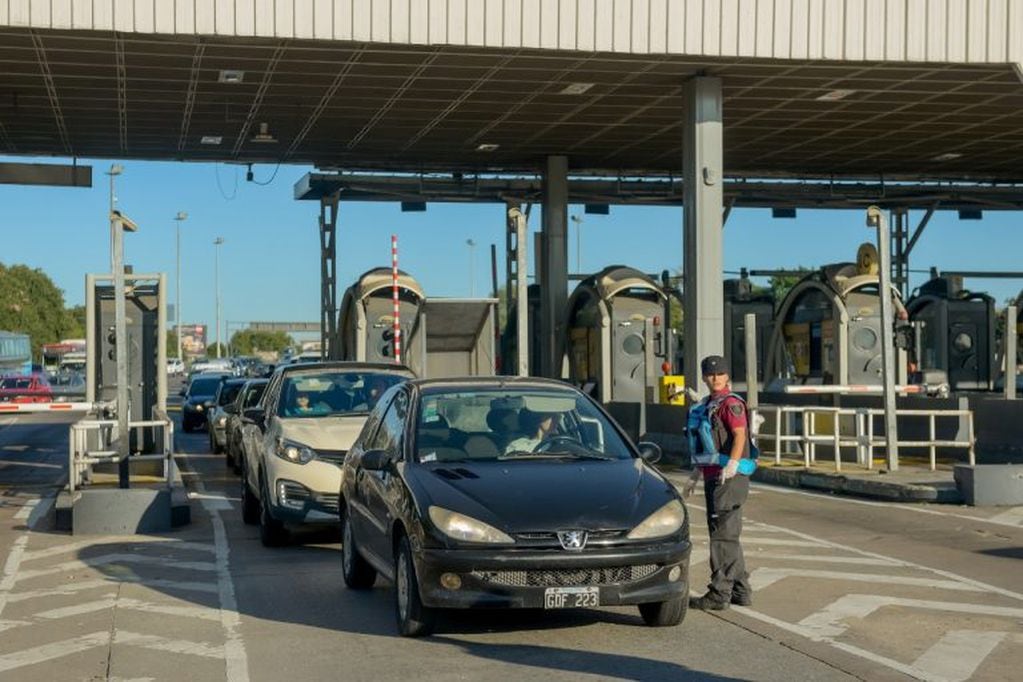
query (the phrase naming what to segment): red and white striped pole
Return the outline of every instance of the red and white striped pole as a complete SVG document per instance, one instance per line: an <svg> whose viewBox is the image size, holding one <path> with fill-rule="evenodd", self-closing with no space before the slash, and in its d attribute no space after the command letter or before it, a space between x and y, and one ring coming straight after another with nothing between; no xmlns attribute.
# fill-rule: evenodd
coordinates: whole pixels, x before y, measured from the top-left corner
<svg viewBox="0 0 1023 682"><path fill-rule="evenodd" d="M392 235L391 240L392 262L392 289L393 311L393 329L394 351L395 362L401 365L401 340L400 317L399 285L398 282L398 260L397 235Z"/></svg>

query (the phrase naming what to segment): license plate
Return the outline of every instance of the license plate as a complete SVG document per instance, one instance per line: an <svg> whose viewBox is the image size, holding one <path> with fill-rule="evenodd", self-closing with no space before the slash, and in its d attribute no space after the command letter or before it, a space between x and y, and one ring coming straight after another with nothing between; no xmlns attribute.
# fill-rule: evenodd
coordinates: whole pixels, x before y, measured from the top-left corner
<svg viewBox="0 0 1023 682"><path fill-rule="evenodd" d="M544 597L544 608L548 609L569 608L590 608L599 606L599 587L556 587L546 589Z"/></svg>

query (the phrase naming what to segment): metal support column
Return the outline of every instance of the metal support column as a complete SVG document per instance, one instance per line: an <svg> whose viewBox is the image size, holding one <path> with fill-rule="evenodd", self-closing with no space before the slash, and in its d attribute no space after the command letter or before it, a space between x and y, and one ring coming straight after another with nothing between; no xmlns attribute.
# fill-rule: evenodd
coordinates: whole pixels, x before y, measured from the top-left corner
<svg viewBox="0 0 1023 682"><path fill-rule="evenodd" d="M321 358L332 360L340 360L340 340L338 332L337 307L337 266L336 229L339 201L339 193L335 193L321 198L320 205L319 230L321 253Z"/></svg>
<svg viewBox="0 0 1023 682"><path fill-rule="evenodd" d="M128 372L128 354L126 320L125 283L123 256L123 232L121 216L112 210L110 218L112 239L112 272L114 287L115 311L115 339L117 414L118 430L117 448L119 459L119 488L129 488L129 449L130 443L129 424L130 418ZM159 369L165 371L165 365Z"/></svg>
<svg viewBox="0 0 1023 682"><path fill-rule="evenodd" d="M528 376L530 364L530 339L528 326L529 316L528 304L527 251L528 234L526 217L518 207L509 205L508 211L509 233L515 236L514 253L514 278L509 279L514 281L514 291L510 286L507 295L510 300L513 290L516 303L516 368L515 373L519 376Z"/></svg>
<svg viewBox="0 0 1023 682"><path fill-rule="evenodd" d="M892 233L892 282L901 294L904 301L909 298L908 255L908 211L904 209L900 208L891 210L894 221Z"/></svg>
<svg viewBox="0 0 1023 682"><path fill-rule="evenodd" d="M685 114L683 138L683 198L684 208L683 235L684 257L683 281L684 303L684 372L687 386L701 391L699 364L701 358L711 354L722 354L724 350L723 271L722 224L723 215L722 168L723 145L722 130L722 91L720 78L697 77L685 82L683 97Z"/></svg>
<svg viewBox="0 0 1023 682"><path fill-rule="evenodd" d="M564 156L552 156L547 158L543 184L542 236L544 247L542 251L542 287L540 304L541 320L541 370L544 377L561 378L561 354L564 319L568 296L568 247L567 243L568 199L568 159Z"/></svg>
<svg viewBox="0 0 1023 682"><path fill-rule="evenodd" d="M898 436L896 414L895 378L894 319L890 282L891 260L888 222L882 210L876 206L870 206L867 210L867 225L877 228L877 240L879 256L879 285L881 305L882 379L887 467L889 471L897 471L899 467L898 456Z"/></svg>
<svg viewBox="0 0 1023 682"><path fill-rule="evenodd" d="M1017 396L1016 386L1017 376L1017 316L1018 312L1016 305L1009 305L1006 309L1006 325L1004 334L1005 360L1004 388L1006 400L1015 400Z"/></svg>

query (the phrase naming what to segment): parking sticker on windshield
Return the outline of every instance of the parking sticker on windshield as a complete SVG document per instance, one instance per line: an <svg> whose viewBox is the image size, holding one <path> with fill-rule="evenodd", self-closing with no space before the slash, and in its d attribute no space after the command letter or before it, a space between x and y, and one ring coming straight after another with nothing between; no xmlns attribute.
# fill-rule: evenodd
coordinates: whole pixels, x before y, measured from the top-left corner
<svg viewBox="0 0 1023 682"><path fill-rule="evenodd" d="M421 462L425 463L429 462L433 462L437 460L437 456L436 452L431 452L421 456Z"/></svg>

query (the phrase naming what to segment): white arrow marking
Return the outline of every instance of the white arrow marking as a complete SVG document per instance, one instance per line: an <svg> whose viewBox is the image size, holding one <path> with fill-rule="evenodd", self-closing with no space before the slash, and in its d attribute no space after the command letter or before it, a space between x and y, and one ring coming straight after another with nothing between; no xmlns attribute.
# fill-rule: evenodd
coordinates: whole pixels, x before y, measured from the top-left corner
<svg viewBox="0 0 1023 682"><path fill-rule="evenodd" d="M996 631L954 630L948 632L934 645L914 662L913 667L929 678L947 680L951 682L961 682L970 678L983 661L1009 633Z"/></svg>
<svg viewBox="0 0 1023 682"><path fill-rule="evenodd" d="M879 595L850 594L842 597L823 609L805 618L799 623L799 627L819 637L834 637L842 634L849 628L843 621L849 618L865 618L881 607L902 607L982 615L998 616L1018 619L1023 618L1023 608L1004 607L967 603L912 599Z"/></svg>
<svg viewBox="0 0 1023 682"><path fill-rule="evenodd" d="M88 650L96 647L108 645L110 638L110 632L96 632L90 634L13 653L0 656L0 672L7 671L44 662Z"/></svg>
<svg viewBox="0 0 1023 682"><path fill-rule="evenodd" d="M961 582L950 580L896 576L881 574L865 574L834 571L794 569L784 568L758 568L751 574L750 581L754 589L763 589L784 578L795 577L862 582L867 582L875 584L887 584L934 588L962 591L982 592L982 588Z"/></svg>

